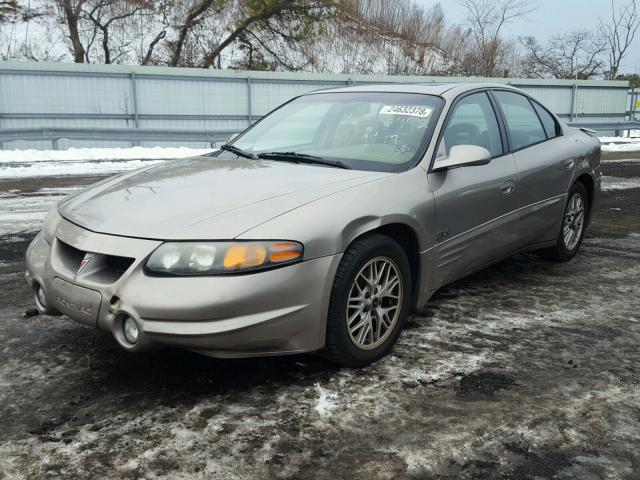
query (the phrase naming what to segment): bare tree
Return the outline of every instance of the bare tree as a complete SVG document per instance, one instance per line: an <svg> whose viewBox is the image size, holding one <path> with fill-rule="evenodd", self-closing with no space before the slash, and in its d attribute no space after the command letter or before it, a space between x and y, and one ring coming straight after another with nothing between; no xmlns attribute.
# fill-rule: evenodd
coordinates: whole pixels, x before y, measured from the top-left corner
<svg viewBox="0 0 640 480"><path fill-rule="evenodd" d="M466 51L464 60L466 73L484 76L496 76L504 74L503 62L513 54L513 45L502 38L503 27L519 18L525 17L536 9L537 5L527 0L459 0L460 5L465 8L467 15L467 22L472 42L471 48Z"/></svg>
<svg viewBox="0 0 640 480"><path fill-rule="evenodd" d="M606 73L606 78L611 79L615 79L619 72L621 64L627 53L633 41L640 26L640 13L637 5L636 0L631 0L622 5L619 9L615 7L614 0L611 0L611 17L609 22L600 21L599 29L607 44L609 57L609 67Z"/></svg>
<svg viewBox="0 0 640 480"><path fill-rule="evenodd" d="M175 0L56 0L52 9L50 2L43 0L31 0L35 4L40 4L41 15L40 28L46 30L51 37L55 28L62 33L75 61L79 63L167 63L166 60L160 62L155 50L165 37L170 26L168 12ZM78 58L82 52L82 59Z"/></svg>
<svg viewBox="0 0 640 480"><path fill-rule="evenodd" d="M88 0L81 13L82 17L88 19L93 27L93 33L85 51L87 63L89 59L89 52L97 36L101 35L102 63L111 64L126 53L127 48L131 42L136 41L132 37L130 28L123 27L122 23L133 17L137 14L145 11L152 12L152 2L148 0L100 0L96 1ZM110 36L112 31L118 27L121 34L116 48L120 50L114 58L112 54L113 46Z"/></svg>
<svg viewBox="0 0 640 480"><path fill-rule="evenodd" d="M527 77L538 78L551 77L561 79L590 79L602 75L604 70L605 62L603 55L606 49L605 43L601 37L589 31L583 30L579 30L551 37L544 45L540 45L533 37L527 37L521 40L526 52L523 61L522 73Z"/></svg>

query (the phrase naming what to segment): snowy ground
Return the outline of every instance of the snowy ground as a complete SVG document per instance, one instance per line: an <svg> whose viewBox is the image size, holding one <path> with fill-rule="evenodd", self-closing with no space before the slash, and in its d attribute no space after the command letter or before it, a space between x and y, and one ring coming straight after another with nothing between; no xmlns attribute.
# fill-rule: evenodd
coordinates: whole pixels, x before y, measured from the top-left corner
<svg viewBox="0 0 640 480"><path fill-rule="evenodd" d="M21 234L38 230L45 215L49 208L66 195L80 190L83 187L77 186L70 187L44 187L39 189L35 192L23 192L18 189L13 189L9 191L0 192L0 235L11 234Z"/></svg>
<svg viewBox="0 0 640 480"><path fill-rule="evenodd" d="M97 179L84 177L0 179L0 480L30 478L259 479L266 478L315 479L536 480L540 479L633 480L640 478L640 212L640 153L622 159L617 152L615 161L603 161L606 187L579 257L566 264L549 264L532 255L520 255L441 290L424 310L413 316L392 355L363 370L340 369L313 356L243 360L215 360L176 350L133 356L121 350L107 333L96 331L61 317L22 316L31 301L22 276L24 251L47 206L61 196Z"/></svg>
<svg viewBox="0 0 640 480"><path fill-rule="evenodd" d="M129 148L74 148L66 150L0 150L0 178L44 177L48 176L110 174L131 170L172 158L180 158L198 155L213 151L209 149L197 149L182 147L171 148L163 147L133 147Z"/></svg>

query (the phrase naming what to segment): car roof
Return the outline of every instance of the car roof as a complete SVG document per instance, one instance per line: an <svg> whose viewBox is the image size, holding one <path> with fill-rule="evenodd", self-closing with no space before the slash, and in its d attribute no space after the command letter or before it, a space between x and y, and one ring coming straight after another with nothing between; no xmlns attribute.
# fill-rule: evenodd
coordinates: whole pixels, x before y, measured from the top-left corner
<svg viewBox="0 0 640 480"><path fill-rule="evenodd" d="M318 90L308 93L307 95L312 94L341 92L378 92L401 93L410 93L427 94L448 97L455 97L467 91L483 88L502 88L516 90L517 89L506 84L494 83L470 82L425 82L423 83L409 83L377 84L358 85Z"/></svg>

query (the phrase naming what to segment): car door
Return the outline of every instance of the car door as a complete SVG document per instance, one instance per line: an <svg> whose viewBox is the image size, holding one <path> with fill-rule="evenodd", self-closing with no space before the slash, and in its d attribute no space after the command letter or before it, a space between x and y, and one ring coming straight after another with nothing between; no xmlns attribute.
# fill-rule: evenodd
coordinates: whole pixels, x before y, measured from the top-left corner
<svg viewBox="0 0 640 480"><path fill-rule="evenodd" d="M436 232L435 255L435 282L439 287L510 253L516 241L517 231L517 217L515 195L518 183L516 166L512 155L506 153L506 147L494 106L487 92L481 91L465 95L457 99L450 112L440 135L435 162L427 178L434 195ZM489 164L437 170L438 163L446 160L451 149L454 145L476 145L486 148L493 155Z"/></svg>
<svg viewBox="0 0 640 480"><path fill-rule="evenodd" d="M567 141L561 134L561 129L551 114L539 104L526 96L515 92L498 90L492 92L502 113L509 142L519 174L519 189L517 199L520 212L519 238L521 247L553 240L557 237L564 207L565 197L576 162L573 151Z"/></svg>

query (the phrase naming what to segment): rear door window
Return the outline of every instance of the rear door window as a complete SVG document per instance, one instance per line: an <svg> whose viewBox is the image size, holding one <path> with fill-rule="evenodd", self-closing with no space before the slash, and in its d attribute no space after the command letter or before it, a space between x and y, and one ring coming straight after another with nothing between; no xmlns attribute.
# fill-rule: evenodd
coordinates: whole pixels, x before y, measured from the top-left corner
<svg viewBox="0 0 640 480"><path fill-rule="evenodd" d="M547 139L547 136L540 120L533 108L527 97L516 93L503 91L495 91L494 94L502 110L504 115L509 136L512 150L517 150L538 143Z"/></svg>
<svg viewBox="0 0 640 480"><path fill-rule="evenodd" d="M553 138L558 136L559 131L558 126L556 121L550 113L543 107L535 101L531 100L531 102L535 109L543 125L546 134L548 138Z"/></svg>

